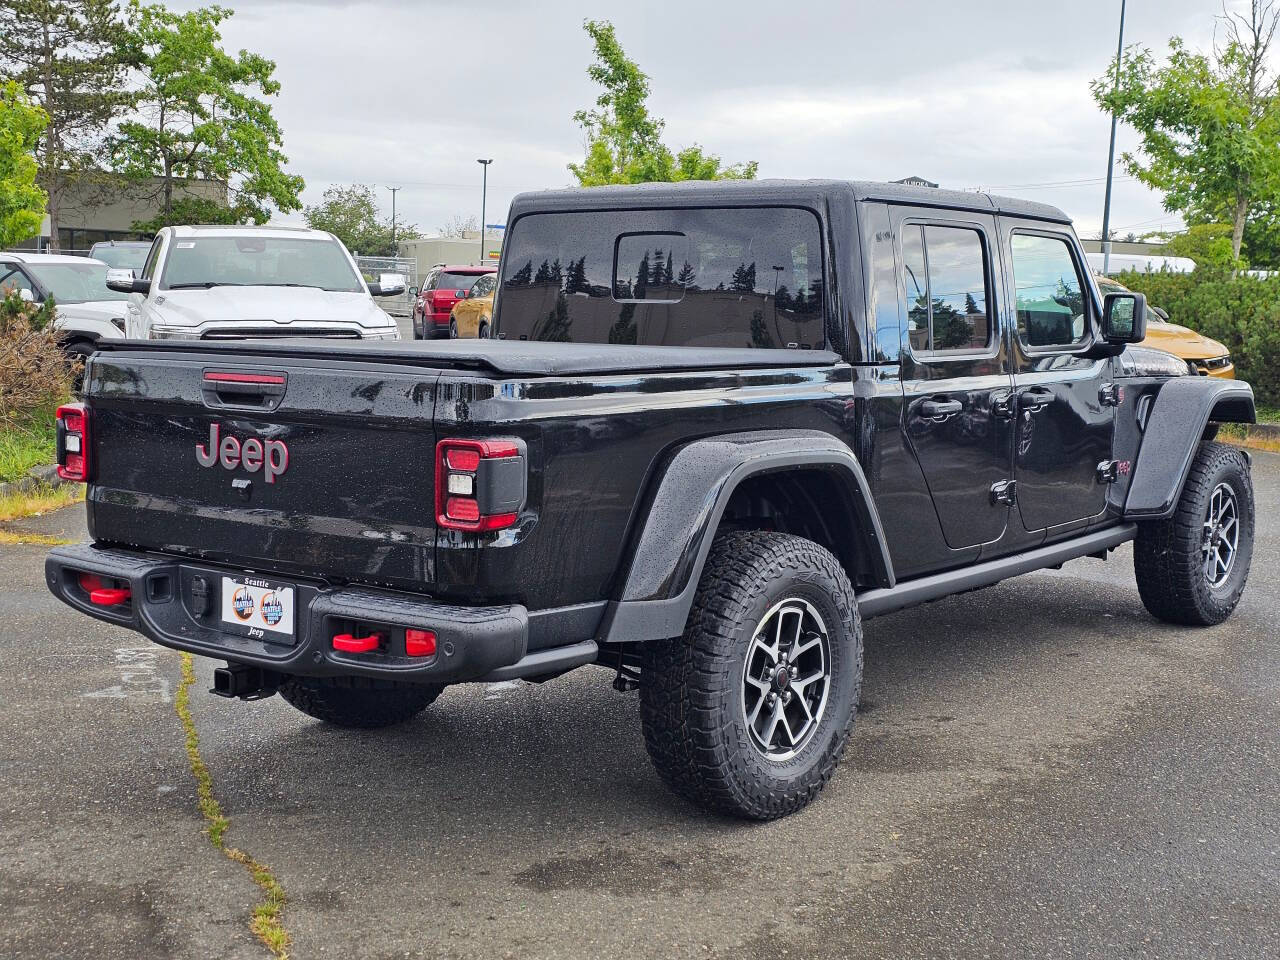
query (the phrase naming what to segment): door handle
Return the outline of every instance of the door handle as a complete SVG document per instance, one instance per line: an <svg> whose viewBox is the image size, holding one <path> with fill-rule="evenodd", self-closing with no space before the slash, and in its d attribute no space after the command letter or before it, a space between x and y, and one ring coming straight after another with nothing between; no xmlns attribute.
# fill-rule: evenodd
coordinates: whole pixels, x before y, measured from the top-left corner
<svg viewBox="0 0 1280 960"><path fill-rule="evenodd" d="M1022 410L1032 413L1038 412L1051 404L1055 396L1051 389L1043 387L1032 387L1020 392L1019 406Z"/></svg>
<svg viewBox="0 0 1280 960"><path fill-rule="evenodd" d="M918 402L916 408L917 412L921 417L933 420L943 420L960 413L963 409L963 404L959 400L940 398L929 398Z"/></svg>

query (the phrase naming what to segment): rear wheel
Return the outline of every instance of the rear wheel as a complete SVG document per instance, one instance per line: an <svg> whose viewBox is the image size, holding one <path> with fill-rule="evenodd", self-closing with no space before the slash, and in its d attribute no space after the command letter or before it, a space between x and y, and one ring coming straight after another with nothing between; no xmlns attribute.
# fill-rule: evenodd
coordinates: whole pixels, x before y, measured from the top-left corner
<svg viewBox="0 0 1280 960"><path fill-rule="evenodd" d="M380 728L406 722L434 702L443 690L443 685L416 684L362 677L310 677L288 676L278 689L279 694L291 705L310 716L336 726L350 728Z"/></svg>
<svg viewBox="0 0 1280 960"><path fill-rule="evenodd" d="M1166 622L1189 625L1211 625L1223 622L1237 606L1249 574L1254 536L1254 499L1248 464L1243 453L1222 443L1202 443L1192 464L1183 492L1171 518L1140 523L1135 548L1135 571L1140 595L1150 614Z"/></svg>
<svg viewBox="0 0 1280 960"><path fill-rule="evenodd" d="M641 682L641 711L646 747L661 777L677 794L716 811L763 821L799 810L819 792L834 770L852 727L861 685L863 647L860 622L852 587L834 555L813 542L784 534L747 531L723 534L714 542L683 637L646 643Z"/></svg>
<svg viewBox="0 0 1280 960"><path fill-rule="evenodd" d="M81 389L83 382L84 365L88 358L97 350L94 342L83 340L74 340L63 344L63 350L69 362L74 365L73 382L73 388L77 393Z"/></svg>

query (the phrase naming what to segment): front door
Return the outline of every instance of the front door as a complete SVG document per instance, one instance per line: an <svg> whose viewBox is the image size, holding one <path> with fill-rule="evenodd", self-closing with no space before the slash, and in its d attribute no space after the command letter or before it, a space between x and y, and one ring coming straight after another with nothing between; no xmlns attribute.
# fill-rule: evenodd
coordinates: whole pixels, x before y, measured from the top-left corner
<svg viewBox="0 0 1280 960"><path fill-rule="evenodd" d="M1096 305L1078 246L1070 233L1042 229L1037 225L1007 224L1008 276L1017 317L1013 348L1014 379L1016 395L1016 455L1017 507L1026 531L1035 531L1067 525L1082 526L1106 509L1106 466L1111 456L1116 392L1110 381L1111 361L1082 355L1095 341L1098 329Z"/></svg>
<svg viewBox="0 0 1280 960"><path fill-rule="evenodd" d="M895 212L907 306L901 365L904 394L904 429L924 475L948 547L955 549L999 540L1006 527L1010 507L1006 487L1011 476L1012 445L1007 421L1000 411L1008 411L1012 386L1005 338L1001 334L994 282L997 246L994 218L977 214L958 214L956 219L939 219L934 215L912 216L910 211Z"/></svg>

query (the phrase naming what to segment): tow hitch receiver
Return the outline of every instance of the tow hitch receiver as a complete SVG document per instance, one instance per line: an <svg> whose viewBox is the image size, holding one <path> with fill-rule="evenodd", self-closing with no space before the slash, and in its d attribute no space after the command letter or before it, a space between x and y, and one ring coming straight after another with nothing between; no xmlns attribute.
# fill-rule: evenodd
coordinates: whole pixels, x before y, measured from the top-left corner
<svg viewBox="0 0 1280 960"><path fill-rule="evenodd" d="M280 681L280 675L271 671L265 671L258 667L240 663L228 663L227 667L222 667L214 669L214 686L209 691L218 696L248 700L264 699L275 694Z"/></svg>

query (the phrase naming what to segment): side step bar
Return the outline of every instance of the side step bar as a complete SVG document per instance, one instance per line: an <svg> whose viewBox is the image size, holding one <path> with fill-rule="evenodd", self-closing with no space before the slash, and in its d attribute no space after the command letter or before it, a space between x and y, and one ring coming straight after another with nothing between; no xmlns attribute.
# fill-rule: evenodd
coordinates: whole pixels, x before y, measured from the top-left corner
<svg viewBox="0 0 1280 960"><path fill-rule="evenodd" d="M534 651L527 654L515 663L498 668L478 679L482 682L494 682L533 677L549 678L580 666L595 662L598 655L598 646L594 640L586 640L578 643Z"/></svg>
<svg viewBox="0 0 1280 960"><path fill-rule="evenodd" d="M1115 526L1015 555L999 558L972 566L904 581L891 588L879 588L867 591L858 596L859 613L864 620L938 599L945 596L987 586L1008 578L1042 569L1053 567L1070 560L1106 551L1135 538L1137 530L1135 523Z"/></svg>

